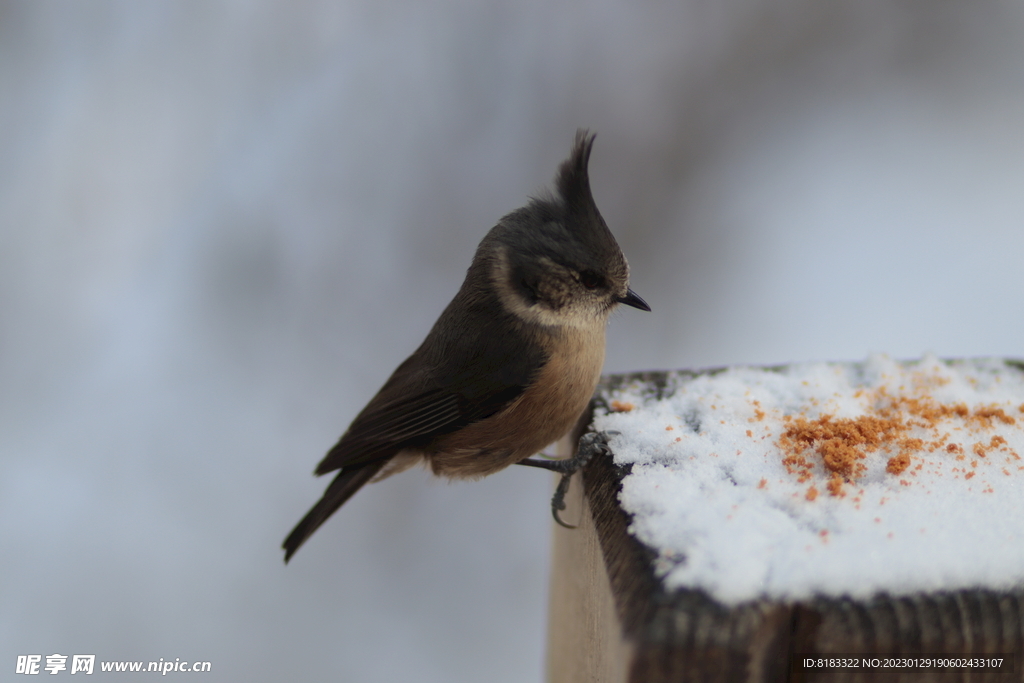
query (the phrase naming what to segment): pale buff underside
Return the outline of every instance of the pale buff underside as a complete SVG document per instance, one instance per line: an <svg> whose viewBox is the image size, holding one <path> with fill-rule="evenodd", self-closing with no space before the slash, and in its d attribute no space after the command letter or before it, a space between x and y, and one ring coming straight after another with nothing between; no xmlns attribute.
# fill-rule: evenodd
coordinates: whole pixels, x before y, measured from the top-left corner
<svg viewBox="0 0 1024 683"><path fill-rule="evenodd" d="M595 319L588 330L575 327L563 328L562 334L550 350L551 355L534 384L507 408L495 415L442 438L427 452L405 450L395 456L373 481L377 481L407 469L426 458L435 474L452 478L478 478L495 472L537 453L563 436L569 430L586 407L596 387L603 364L605 344L605 320Z"/></svg>

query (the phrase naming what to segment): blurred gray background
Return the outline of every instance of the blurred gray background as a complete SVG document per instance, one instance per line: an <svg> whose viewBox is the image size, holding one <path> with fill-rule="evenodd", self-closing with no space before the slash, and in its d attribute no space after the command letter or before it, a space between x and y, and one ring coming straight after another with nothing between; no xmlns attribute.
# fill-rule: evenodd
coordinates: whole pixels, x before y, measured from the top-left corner
<svg viewBox="0 0 1024 683"><path fill-rule="evenodd" d="M328 483L310 476L314 465L396 365L415 348L459 285L479 239L503 215L548 186L579 125L599 132L591 164L594 196L632 264L633 285L654 311L622 310L610 322L607 371L862 358L876 350L900 357L1022 355L1024 280L1024 6L1011 1L857 0L689 0L685 2L365 2L0 2L0 663L0 679L13 678L16 654L95 654L99 660L209 660L209 681L540 681L543 672L552 478L534 470L506 471L477 483L446 484L417 469L360 492L284 567L279 543Z"/></svg>

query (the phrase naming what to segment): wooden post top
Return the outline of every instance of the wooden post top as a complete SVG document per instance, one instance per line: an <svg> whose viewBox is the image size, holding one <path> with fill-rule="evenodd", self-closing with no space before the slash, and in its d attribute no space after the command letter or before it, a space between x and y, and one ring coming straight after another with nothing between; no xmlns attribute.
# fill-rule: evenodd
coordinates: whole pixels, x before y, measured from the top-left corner
<svg viewBox="0 0 1024 683"><path fill-rule="evenodd" d="M889 680L924 681L1024 681L1024 586L961 586L948 589L875 591L868 595L824 594L820 591L795 597L762 595L740 600L725 599L703 586L667 585L664 554L637 539L631 527L635 520L619 503L623 483L636 465L598 457L586 469L566 519L580 523L578 530L555 529L548 673L550 683L581 681L862 681ZM689 381L726 372L719 370L706 372L642 373L605 377L590 409L564 444L565 449L594 426L595 418L615 412L623 387L637 387L647 401L658 401L675 393ZM1010 658L1001 668L934 666L907 670L874 664L874 659L915 660L925 655L966 656L976 659L997 655ZM849 655L859 660L856 668L802 666L831 655ZM842 505L851 506L860 482L850 469ZM806 457L812 473L826 478L835 475L810 452ZM969 460L956 461L956 449L942 451L948 471ZM1024 399L1022 395L1019 425L1024 430ZM886 458L898 457L900 452L882 449ZM805 488L815 483L808 478L798 484ZM1023 367L1010 363L1009 369L1020 373Z"/></svg>

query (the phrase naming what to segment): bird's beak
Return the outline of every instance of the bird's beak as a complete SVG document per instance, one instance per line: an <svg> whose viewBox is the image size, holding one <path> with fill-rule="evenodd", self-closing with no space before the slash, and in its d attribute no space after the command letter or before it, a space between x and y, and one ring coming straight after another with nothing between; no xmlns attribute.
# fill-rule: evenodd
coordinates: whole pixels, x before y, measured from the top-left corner
<svg viewBox="0 0 1024 683"><path fill-rule="evenodd" d="M627 294L623 297L617 299L617 302L623 304L645 311L651 311L650 306L639 296L632 289L627 289Z"/></svg>

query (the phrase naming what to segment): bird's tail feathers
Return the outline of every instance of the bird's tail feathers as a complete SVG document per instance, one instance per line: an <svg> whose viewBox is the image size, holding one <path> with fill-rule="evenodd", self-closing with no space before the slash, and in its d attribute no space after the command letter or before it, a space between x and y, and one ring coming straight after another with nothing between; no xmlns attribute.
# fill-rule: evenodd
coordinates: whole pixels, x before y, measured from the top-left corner
<svg viewBox="0 0 1024 683"><path fill-rule="evenodd" d="M284 550L286 563L310 536L342 505L364 485L372 479L390 461L389 457L359 465L344 467L329 485L321 498L295 527L282 544Z"/></svg>

